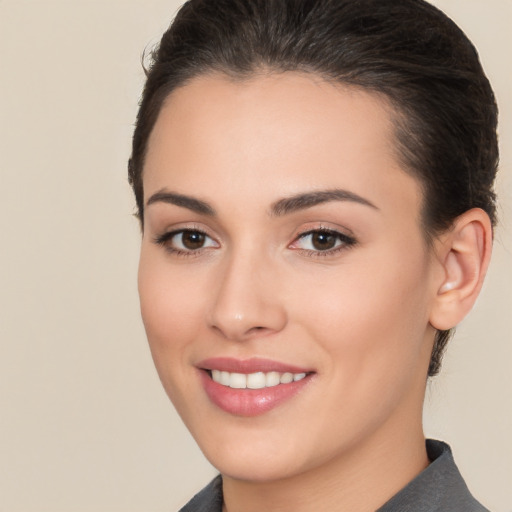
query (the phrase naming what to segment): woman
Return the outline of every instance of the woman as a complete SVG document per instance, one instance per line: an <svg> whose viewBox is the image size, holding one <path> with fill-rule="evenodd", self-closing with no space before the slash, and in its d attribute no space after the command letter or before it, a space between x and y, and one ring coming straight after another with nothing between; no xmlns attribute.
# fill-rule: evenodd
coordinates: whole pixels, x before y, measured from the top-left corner
<svg viewBox="0 0 512 512"><path fill-rule="evenodd" d="M472 44L444 14L422 0L192 0L184 5L154 54L138 115L129 170L143 232L139 276L142 315L155 364L166 391L203 452L221 475L182 509L187 511L318 510L461 510L485 510L469 493L445 443L424 440L422 410L427 377L437 374L449 334L473 306L481 287L490 257L495 210L493 186L497 163L495 99Z"/></svg>

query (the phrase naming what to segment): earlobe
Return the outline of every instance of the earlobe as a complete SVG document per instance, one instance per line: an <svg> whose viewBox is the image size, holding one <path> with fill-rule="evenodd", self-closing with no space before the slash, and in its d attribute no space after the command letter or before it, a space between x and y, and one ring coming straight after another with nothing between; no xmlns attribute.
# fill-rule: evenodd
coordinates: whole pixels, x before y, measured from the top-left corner
<svg viewBox="0 0 512 512"><path fill-rule="evenodd" d="M430 317L430 324L438 330L447 330L456 326L466 315L470 311L476 300L481 289L490 258L492 243L492 227L488 216L482 209L476 208L468 211L456 219L451 229L440 239L438 251L440 255L442 268L441 279L437 286L437 291Z"/></svg>

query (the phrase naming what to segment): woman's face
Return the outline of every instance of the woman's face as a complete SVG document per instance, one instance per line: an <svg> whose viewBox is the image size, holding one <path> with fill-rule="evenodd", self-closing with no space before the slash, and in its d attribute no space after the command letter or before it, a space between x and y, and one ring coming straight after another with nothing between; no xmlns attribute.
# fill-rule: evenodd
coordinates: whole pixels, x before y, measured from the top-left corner
<svg viewBox="0 0 512 512"><path fill-rule="evenodd" d="M435 293L436 262L426 247L420 225L421 191L417 181L401 169L396 155L389 109L383 99L357 89L338 87L307 74L284 73L235 82L221 76L200 77L172 93L163 107L150 138L144 172L145 215L139 274L142 314L155 364L169 397L207 457L223 474L259 482L290 476L348 459L354 453L373 453L376 446L392 446L411 436L421 436L421 408L434 332L429 323L429 312Z"/></svg>

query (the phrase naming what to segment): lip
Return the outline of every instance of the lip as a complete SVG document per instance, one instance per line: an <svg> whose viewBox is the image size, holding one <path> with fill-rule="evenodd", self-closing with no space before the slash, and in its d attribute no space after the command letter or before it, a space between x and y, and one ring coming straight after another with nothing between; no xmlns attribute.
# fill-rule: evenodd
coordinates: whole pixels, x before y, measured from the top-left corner
<svg viewBox="0 0 512 512"><path fill-rule="evenodd" d="M311 373L313 369L300 367L280 362L262 358L252 358L244 360L226 357L217 357L215 358L209 358L199 362L196 366L201 369L208 370L216 370L240 373L248 374L258 372L269 372L274 371L282 373L288 372L293 373Z"/></svg>
<svg viewBox="0 0 512 512"><path fill-rule="evenodd" d="M241 360L230 358L210 358L202 361L197 365L204 390L212 403L224 411L235 416L251 417L263 414L290 400L309 384L314 374L312 370L271 360L256 358ZM210 375L210 370L216 370L248 374L257 372L306 373L306 377L298 381L260 389L233 389L213 381Z"/></svg>

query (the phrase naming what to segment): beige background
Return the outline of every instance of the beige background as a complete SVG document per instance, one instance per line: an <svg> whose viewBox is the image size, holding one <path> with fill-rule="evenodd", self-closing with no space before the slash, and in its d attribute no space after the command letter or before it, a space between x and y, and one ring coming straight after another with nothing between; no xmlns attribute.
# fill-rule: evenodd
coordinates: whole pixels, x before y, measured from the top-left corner
<svg viewBox="0 0 512 512"><path fill-rule="evenodd" d="M133 122L143 77L139 62L142 48L157 41L180 2L169 0L0 0L0 466L0 512L32 512L175 511L214 474L181 424L160 387L149 353L139 317L136 287L139 234L125 173ZM512 512L512 321L512 97L511 92L512 0L437 0L438 4L454 17L476 43L501 105L501 225L497 232L494 259L482 297L452 343L442 375L431 384L425 413L427 434L450 441L461 469L477 497L496 512Z"/></svg>

